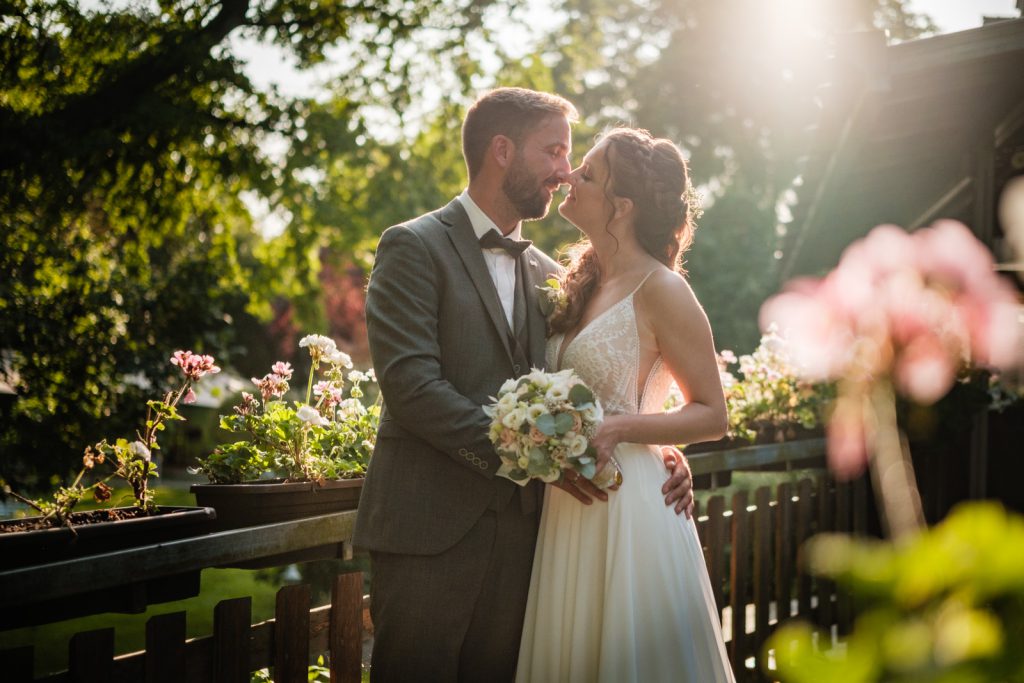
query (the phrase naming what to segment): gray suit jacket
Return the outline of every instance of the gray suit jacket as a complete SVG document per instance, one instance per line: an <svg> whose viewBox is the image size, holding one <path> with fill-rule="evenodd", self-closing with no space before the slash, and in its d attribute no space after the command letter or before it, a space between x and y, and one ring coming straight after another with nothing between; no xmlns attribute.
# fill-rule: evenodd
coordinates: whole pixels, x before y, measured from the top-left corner
<svg viewBox="0 0 1024 683"><path fill-rule="evenodd" d="M495 475L500 461L487 437L489 420L482 410L504 381L544 365L545 327L535 287L558 271L557 263L532 246L518 258L525 292L528 351L515 344L468 216L457 199L443 208L386 230L381 237L367 292L366 313L371 355L385 403L378 438L361 497L354 544L375 551L409 554L437 554L454 545L489 508L501 509L510 500L517 484Z"/></svg>

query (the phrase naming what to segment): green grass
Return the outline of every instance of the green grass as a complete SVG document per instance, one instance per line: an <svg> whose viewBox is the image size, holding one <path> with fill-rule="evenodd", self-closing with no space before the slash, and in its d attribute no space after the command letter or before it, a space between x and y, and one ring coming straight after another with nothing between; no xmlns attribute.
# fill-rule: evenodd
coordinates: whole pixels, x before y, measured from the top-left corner
<svg viewBox="0 0 1024 683"><path fill-rule="evenodd" d="M63 670L67 665L68 642L74 633L95 629L111 627L115 628L115 653L120 654L144 649L145 622L154 615L182 611L186 611L187 637L191 638L212 634L214 606L221 600L252 595L252 617L254 623L274 617L276 586L268 581L257 579L257 571L211 568L202 571L200 595L190 599L150 606L143 614L124 614L108 613L68 620L51 624L0 632L0 649L29 645L34 645L36 675Z"/></svg>
<svg viewBox="0 0 1024 683"><path fill-rule="evenodd" d="M699 503L701 510L705 510L709 499L714 496L719 495L724 496L728 508L731 504L732 496L739 491L748 491L748 504L752 504L754 491L763 486L768 486L771 491L771 499L775 500L777 487L781 483L789 482L794 485L801 480L807 478L814 479L821 471L810 469L797 469L789 471L741 471L733 472L730 485L711 489L696 490L694 494L695 500Z"/></svg>

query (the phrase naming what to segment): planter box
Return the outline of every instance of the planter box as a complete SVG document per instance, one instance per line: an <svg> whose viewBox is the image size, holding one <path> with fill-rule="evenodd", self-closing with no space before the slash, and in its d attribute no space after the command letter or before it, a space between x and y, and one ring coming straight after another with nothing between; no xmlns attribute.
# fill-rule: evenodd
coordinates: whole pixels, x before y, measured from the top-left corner
<svg viewBox="0 0 1024 683"><path fill-rule="evenodd" d="M134 508L120 508L74 513L71 520L81 520L72 530L65 527L0 533L0 581L5 570L47 564L135 547L155 544L210 533L216 514L212 508L172 507L158 506L158 514L118 519L118 516L133 512ZM102 612L141 613L147 605L188 598L199 594L200 574L199 570L176 575L143 581L120 588L84 592L67 599L44 601L22 610L3 610L0 616L0 628L4 629L50 622ZM0 530L20 527L33 518L0 521ZM83 521L105 517L106 521Z"/></svg>
<svg viewBox="0 0 1024 683"><path fill-rule="evenodd" d="M194 484L190 489L195 496L198 505L212 507L217 510L216 530L220 531L292 520L357 509L364 478L328 481L321 485L311 482L260 481L235 484ZM239 568L253 569L307 561L342 557L343 547L335 543L286 554L278 555L229 566Z"/></svg>

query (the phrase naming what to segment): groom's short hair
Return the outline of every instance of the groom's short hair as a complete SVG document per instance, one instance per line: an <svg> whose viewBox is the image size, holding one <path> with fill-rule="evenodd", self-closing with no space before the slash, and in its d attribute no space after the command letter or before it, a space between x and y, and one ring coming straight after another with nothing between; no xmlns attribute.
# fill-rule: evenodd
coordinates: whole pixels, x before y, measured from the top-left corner
<svg viewBox="0 0 1024 683"><path fill-rule="evenodd" d="M578 119L577 109L568 101L557 95L513 87L504 87L490 91L479 98L468 110L462 128L463 151L470 179L476 175L482 166L487 149L495 135L504 135L519 145L527 132L539 124L545 118L552 115L563 115L571 123Z"/></svg>

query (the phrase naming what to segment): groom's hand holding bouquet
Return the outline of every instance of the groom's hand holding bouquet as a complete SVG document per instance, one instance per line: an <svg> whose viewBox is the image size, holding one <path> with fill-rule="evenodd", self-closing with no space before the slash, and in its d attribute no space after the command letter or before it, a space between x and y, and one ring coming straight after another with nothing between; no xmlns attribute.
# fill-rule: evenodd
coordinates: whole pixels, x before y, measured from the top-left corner
<svg viewBox="0 0 1024 683"><path fill-rule="evenodd" d="M576 497L589 503L589 497L583 494L586 484L592 484L600 498L607 497L601 492L616 489L622 482L621 472L614 460L607 466L598 471L596 452L591 442L603 417L603 411L599 401L593 393L571 369L550 373L535 369L527 375L506 381L492 404L483 408L491 420L489 436L502 463L497 473L523 485L531 479L560 484Z"/></svg>

